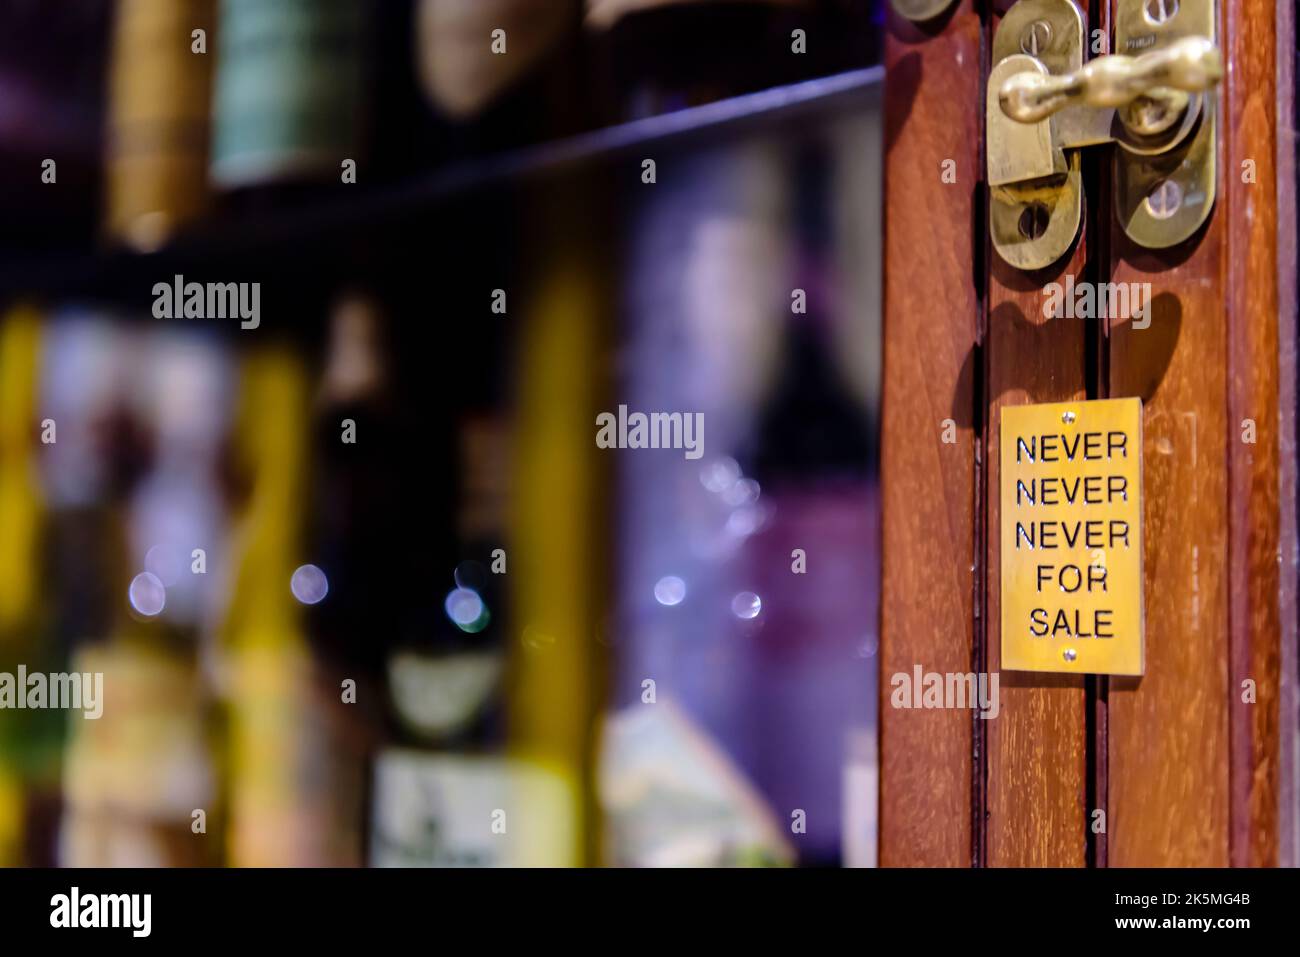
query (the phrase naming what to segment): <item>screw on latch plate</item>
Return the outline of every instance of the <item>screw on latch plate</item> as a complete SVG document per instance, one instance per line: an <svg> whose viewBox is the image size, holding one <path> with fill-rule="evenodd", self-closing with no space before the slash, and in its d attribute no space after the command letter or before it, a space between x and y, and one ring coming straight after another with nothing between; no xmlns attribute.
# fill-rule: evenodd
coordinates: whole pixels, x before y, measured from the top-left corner
<svg viewBox="0 0 1300 957"><path fill-rule="evenodd" d="M1153 25L1159 25L1167 22L1175 16L1179 9L1179 0L1146 0L1143 10L1145 18Z"/></svg>
<svg viewBox="0 0 1300 957"><path fill-rule="evenodd" d="M1050 213L1046 206L1041 203L1032 203L1025 207L1019 219L1018 228L1021 236L1028 240L1037 240L1045 234L1050 223Z"/></svg>
<svg viewBox="0 0 1300 957"><path fill-rule="evenodd" d="M1038 57L1049 48L1052 37L1052 31L1050 23L1045 20L1039 19L1031 22L1023 30L1020 39L1020 48L1022 52L1031 56Z"/></svg>
<svg viewBox="0 0 1300 957"><path fill-rule="evenodd" d="M1157 219L1168 219L1177 213L1182 204L1182 189L1175 180L1165 179L1158 183L1146 197L1146 203L1151 215Z"/></svg>

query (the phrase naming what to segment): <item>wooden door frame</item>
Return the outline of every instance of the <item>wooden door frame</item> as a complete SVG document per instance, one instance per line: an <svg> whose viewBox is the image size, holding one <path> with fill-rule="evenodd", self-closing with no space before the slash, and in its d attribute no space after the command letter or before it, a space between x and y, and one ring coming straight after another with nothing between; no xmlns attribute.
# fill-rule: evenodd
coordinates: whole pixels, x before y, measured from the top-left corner
<svg viewBox="0 0 1300 957"><path fill-rule="evenodd" d="M885 256L882 454L883 550L880 707L880 862L886 866L1276 865L1296 863L1296 336L1294 164L1292 8L1272 0L1220 0L1218 41L1228 67L1222 87L1218 201L1209 221L1192 241L1163 255L1135 247L1111 222L1104 187L1108 160L1091 160L1088 218L1080 241L1058 264L1031 275L1011 270L990 248L984 223L983 94L992 31L1005 7L960 0L933 23L917 26L891 12L885 47ZM1144 397L1146 674L1141 680L1001 673L1001 713L987 722L972 711L894 709L890 677L901 672L999 672L996 427L1005 404L1124 395ZM1151 281L1154 335L1104 323L1041 319L1041 287L1068 274L1095 281ZM1112 0L1093 0L1092 24L1109 29ZM1256 422L1256 443L1242 441L1244 419ZM1246 680L1254 681L1256 702L1241 701ZM1253 160L1254 181L1239 174Z"/></svg>

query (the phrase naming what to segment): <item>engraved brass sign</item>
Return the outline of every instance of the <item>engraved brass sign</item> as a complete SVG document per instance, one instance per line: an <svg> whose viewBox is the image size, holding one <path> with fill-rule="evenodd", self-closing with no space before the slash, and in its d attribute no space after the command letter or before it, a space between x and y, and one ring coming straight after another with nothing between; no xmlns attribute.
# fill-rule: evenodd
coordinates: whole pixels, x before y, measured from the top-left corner
<svg viewBox="0 0 1300 957"><path fill-rule="evenodd" d="M1001 580L1001 667L1005 670L1141 675L1144 669L1142 534L1141 399L1130 398L1006 407L1001 412L1000 452Z"/></svg>

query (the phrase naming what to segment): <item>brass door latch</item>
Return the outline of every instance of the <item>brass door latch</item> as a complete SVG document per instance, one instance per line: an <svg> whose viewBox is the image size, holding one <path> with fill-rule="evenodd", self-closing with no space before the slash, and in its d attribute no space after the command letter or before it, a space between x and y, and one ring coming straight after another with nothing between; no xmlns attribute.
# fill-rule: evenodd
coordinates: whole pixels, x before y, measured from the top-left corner
<svg viewBox="0 0 1300 957"><path fill-rule="evenodd" d="M1222 75L1221 57L1214 44L1214 0L1120 0L1117 7L1114 48L1119 52L1082 62L1086 43L1083 18L1071 0L1017 0L995 30L986 104L986 142L992 240L1001 257L1013 266L1027 270L1047 267L1067 252L1078 232L1084 202L1078 150L1085 146L1113 143L1115 211L1127 236L1148 249L1170 247L1191 237L1208 216L1215 198L1216 86Z"/></svg>

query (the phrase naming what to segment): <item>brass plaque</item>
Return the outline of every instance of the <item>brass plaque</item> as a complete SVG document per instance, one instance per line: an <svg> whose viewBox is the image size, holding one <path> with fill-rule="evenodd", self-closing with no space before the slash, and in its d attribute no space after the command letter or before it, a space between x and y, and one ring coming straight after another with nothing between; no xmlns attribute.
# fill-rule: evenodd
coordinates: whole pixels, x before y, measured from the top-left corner
<svg viewBox="0 0 1300 957"><path fill-rule="evenodd" d="M1133 675L1144 672L1144 629L1142 539L1141 399L1127 398L1002 408L1000 439L1001 560L1001 669L1008 670Z"/></svg>

